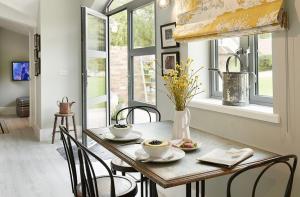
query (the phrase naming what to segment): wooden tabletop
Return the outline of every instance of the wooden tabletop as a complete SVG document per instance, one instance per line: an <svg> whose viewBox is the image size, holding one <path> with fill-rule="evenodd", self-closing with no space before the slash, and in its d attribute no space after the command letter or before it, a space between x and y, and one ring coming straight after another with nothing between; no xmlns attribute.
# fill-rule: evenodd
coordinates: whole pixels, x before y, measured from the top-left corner
<svg viewBox="0 0 300 197"><path fill-rule="evenodd" d="M108 132L108 129L92 129L84 131L87 135L117 156L132 166L154 182L165 188L167 188L207 179L221 176L232 173L251 164L260 162L279 156L279 155L253 147L251 147L255 152L253 156L232 169L228 169L206 164L200 163L195 159L211 151L216 148L228 149L231 148L247 148L249 146L230 140L220 137L198 130L191 128L191 138L201 146L199 150L189 153L187 152L185 157L177 162L160 164L154 163L144 163L134 160L136 159L134 153L137 149L142 148L140 144L129 145L123 146L119 143L112 142L101 138L101 134ZM133 126L133 130L141 132L143 134L142 139L157 138L170 140L172 135L172 121L167 121L165 122L161 122L141 124L136 124Z"/></svg>

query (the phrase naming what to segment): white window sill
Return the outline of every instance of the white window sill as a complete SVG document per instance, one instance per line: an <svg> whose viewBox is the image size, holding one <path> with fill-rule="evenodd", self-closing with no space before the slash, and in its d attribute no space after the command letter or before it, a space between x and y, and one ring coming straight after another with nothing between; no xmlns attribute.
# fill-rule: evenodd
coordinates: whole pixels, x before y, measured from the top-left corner
<svg viewBox="0 0 300 197"><path fill-rule="evenodd" d="M273 108L271 107L256 105L251 104L246 106L240 107L232 106L228 106L222 105L222 101L217 99L198 99L190 102L189 107L212 111L231 115L236 116L252 119L268 122L275 123L280 123L280 118L279 114L274 114L273 112Z"/></svg>

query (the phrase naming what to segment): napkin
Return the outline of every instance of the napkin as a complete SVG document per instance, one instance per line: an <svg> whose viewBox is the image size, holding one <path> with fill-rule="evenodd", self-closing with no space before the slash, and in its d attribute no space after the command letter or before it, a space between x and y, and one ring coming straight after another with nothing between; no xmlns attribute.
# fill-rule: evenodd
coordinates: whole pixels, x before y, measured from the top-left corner
<svg viewBox="0 0 300 197"><path fill-rule="evenodd" d="M204 155L197 159L198 160L202 162L210 163L224 166L230 168L235 166L236 165L252 156L253 156L254 152L253 150L249 148L246 148L240 149L231 148L227 150L221 149L215 149L212 151Z"/></svg>

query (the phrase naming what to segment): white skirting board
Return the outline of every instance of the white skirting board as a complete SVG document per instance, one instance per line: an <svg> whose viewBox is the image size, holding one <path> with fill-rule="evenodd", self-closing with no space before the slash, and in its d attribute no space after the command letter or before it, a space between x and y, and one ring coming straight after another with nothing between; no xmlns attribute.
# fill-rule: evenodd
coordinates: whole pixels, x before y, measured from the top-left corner
<svg viewBox="0 0 300 197"><path fill-rule="evenodd" d="M16 106L11 106L13 107L0 107L0 115L16 115Z"/></svg>

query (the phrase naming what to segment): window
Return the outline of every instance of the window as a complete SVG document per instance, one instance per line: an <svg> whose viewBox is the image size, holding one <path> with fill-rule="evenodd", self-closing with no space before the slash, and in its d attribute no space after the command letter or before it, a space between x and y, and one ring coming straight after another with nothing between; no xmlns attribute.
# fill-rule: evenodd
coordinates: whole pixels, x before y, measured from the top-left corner
<svg viewBox="0 0 300 197"><path fill-rule="evenodd" d="M155 35L154 30L155 32L154 7L154 3L150 4L140 8L133 11L133 48L135 49L155 46Z"/></svg>
<svg viewBox="0 0 300 197"><path fill-rule="evenodd" d="M134 100L139 102L146 103L154 105L156 104L156 92L155 73L156 75L155 68L155 55L149 55L145 56L136 56L133 58L134 70Z"/></svg>
<svg viewBox="0 0 300 197"><path fill-rule="evenodd" d="M250 84L250 103L264 105L272 105L273 90L272 75L272 33L266 33L253 36L235 37L216 40L211 42L211 60L213 68L217 68L224 72L226 71L226 61L228 57L234 53L238 53L241 57L243 68L240 64L237 59L231 61L230 63L229 70L232 72L245 71L254 72L258 78L254 84ZM222 98L222 91L223 87L222 80L216 72L210 72L210 94L212 98Z"/></svg>
<svg viewBox="0 0 300 197"><path fill-rule="evenodd" d="M148 104L152 105L156 105L156 82L155 75L156 71L155 64L155 19L154 3L149 4L133 10L132 15L132 46L130 52L132 56L131 61L133 68L133 102L139 102Z"/></svg>
<svg viewBox="0 0 300 197"><path fill-rule="evenodd" d="M115 121L117 112L121 109L128 106L128 77L129 73L128 68L128 30L127 11L125 10L112 15L109 18L109 35L110 40L109 44L110 48L109 53L110 59L109 63L110 73L110 110L111 116L113 121ZM112 83L117 81L119 83Z"/></svg>
<svg viewBox="0 0 300 197"><path fill-rule="evenodd" d="M256 44L257 42L257 61L256 66L257 64L256 72L258 79L258 81L256 89L256 94L262 96L266 96L271 97L273 96L272 85L272 43L271 34L261 34L263 35L258 35L256 39L257 39Z"/></svg>
<svg viewBox="0 0 300 197"><path fill-rule="evenodd" d="M134 106L141 105L156 106L156 66L155 61L156 57L155 36L155 0L114 0L107 6L109 21L109 36L110 40L109 47L109 64L110 72L109 76L110 86L110 97L111 121L115 120L116 111L126 106ZM145 118L138 114L133 114L133 121L138 123ZM145 119L148 120L147 115ZM148 114L140 113L146 115Z"/></svg>

